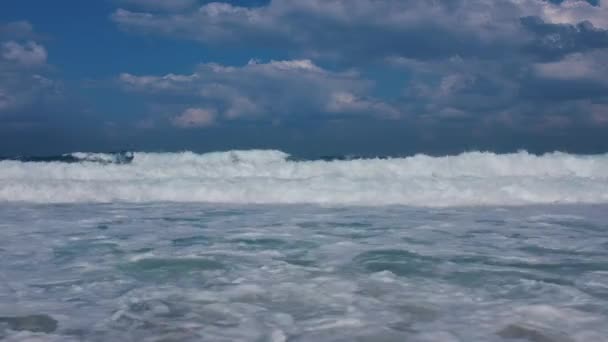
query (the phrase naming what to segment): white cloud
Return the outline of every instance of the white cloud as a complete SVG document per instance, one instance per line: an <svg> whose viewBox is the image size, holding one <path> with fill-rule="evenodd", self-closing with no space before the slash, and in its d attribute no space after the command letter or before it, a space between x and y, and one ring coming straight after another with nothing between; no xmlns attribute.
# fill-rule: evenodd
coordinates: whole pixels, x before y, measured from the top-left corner
<svg viewBox="0 0 608 342"><path fill-rule="evenodd" d="M341 58L351 60L382 60L388 56L399 56L417 59L440 58L457 54L478 56L499 55L512 52L530 42L534 34L521 29L520 18L528 16L537 16L549 23L562 24L577 24L584 21L590 22L597 28L608 29L608 0L601 0L597 7L584 0L566 0L559 4L544 0L437 0L431 1L401 0L272 0L263 6L251 7L236 6L225 2L213 2L179 13L150 13L117 9L112 16L112 20L125 30L136 32L169 36L215 44L260 44L285 47L295 54L312 58Z"/></svg>
<svg viewBox="0 0 608 342"><path fill-rule="evenodd" d="M359 74L352 72L334 72L321 68L308 59L264 62L252 61L241 67L227 66L214 63L201 64L193 74L185 75L170 74L163 76L138 76L126 73L120 75L119 80L126 90L147 94L157 101L172 101L176 104L185 103L192 107L202 105L206 108L212 108L224 119L307 115L336 114L358 114L376 116L398 117L400 113L395 107L368 95L372 83L360 78Z"/></svg>
<svg viewBox="0 0 608 342"><path fill-rule="evenodd" d="M25 66L40 66L45 64L47 59L47 52L44 46L32 41L29 41L25 43L20 43L13 41L9 41L2 44L2 57L6 60Z"/></svg>
<svg viewBox="0 0 608 342"><path fill-rule="evenodd" d="M336 92L331 95L331 97L327 105L327 109L329 112L340 113L365 113L377 116L392 118L399 118L403 113L391 106L381 101L367 100L348 92Z"/></svg>
<svg viewBox="0 0 608 342"><path fill-rule="evenodd" d="M216 113L214 109L189 108L177 116L172 119L172 123L177 127L184 128L197 128L210 126L215 122Z"/></svg>
<svg viewBox="0 0 608 342"><path fill-rule="evenodd" d="M47 69L47 51L44 46L32 40L37 36L31 24L25 21L19 21L0 25L0 114L14 114L25 108L41 104L47 104L59 95L59 84L41 74Z"/></svg>
<svg viewBox="0 0 608 342"><path fill-rule="evenodd" d="M607 47L608 0L600 0L596 7L583 0L565 0L561 2L541 0L271 0L256 7L237 6L226 2L206 2L202 6L177 13L148 12L119 9L111 16L114 22L126 31L194 40L208 45L230 45L245 49L250 46L279 47L295 60L262 63L253 61L243 67L203 64L193 75L139 76L128 75L122 82L131 89L155 94L187 94L199 98L190 104L210 106L217 109L220 118L295 115L303 113L344 114L366 114L393 117L416 115L454 120L511 113L513 117L530 117L536 112L552 115L557 112L548 101L565 102L586 96L605 97L601 90L591 89L592 96L575 87L570 91L565 83L550 80L590 80L607 83L606 61L608 56L602 49ZM373 84L355 73L333 72L320 67L313 60L335 65L382 68L381 63L400 66L405 90L398 102L379 99L371 95ZM570 112L580 111L581 107L572 101ZM385 82L388 78L379 73L378 82ZM561 118L552 123L564 123Z"/></svg>
<svg viewBox="0 0 608 342"><path fill-rule="evenodd" d="M112 20L126 30L179 37L209 43L250 43L254 42L269 43L296 48L308 56L332 56L338 54L368 54L372 55L397 53L424 54L445 53L459 48L456 43L461 40L474 41L478 44L494 44L505 36L516 37L519 30L518 14L520 10L518 6L508 1L482 0L452 1L384 0L271 0L268 4L258 7L242 7L220 2L212 2L184 13L148 13L117 9L112 16ZM418 41L425 36L429 39L436 39L441 48L428 45L415 47L408 43Z"/></svg>
<svg viewBox="0 0 608 342"><path fill-rule="evenodd" d="M178 89L179 86L187 83L191 83L198 78L198 75L184 75L168 74L164 76L135 76L128 73L122 73L119 77L120 81L125 85L136 90L153 90L164 91L172 89Z"/></svg>
<svg viewBox="0 0 608 342"><path fill-rule="evenodd" d="M608 85L608 53L608 49L604 49L585 53L574 53L566 56L561 60L555 62L539 63L535 65L535 70L539 76L550 79L565 80L589 80L603 83Z"/></svg>
<svg viewBox="0 0 608 342"><path fill-rule="evenodd" d="M523 14L538 16L547 22L557 24L577 24L584 21L591 22L596 28L608 29L608 0L599 0L598 5L594 6L585 0L565 0L559 4L541 0L511 0L521 8Z"/></svg>

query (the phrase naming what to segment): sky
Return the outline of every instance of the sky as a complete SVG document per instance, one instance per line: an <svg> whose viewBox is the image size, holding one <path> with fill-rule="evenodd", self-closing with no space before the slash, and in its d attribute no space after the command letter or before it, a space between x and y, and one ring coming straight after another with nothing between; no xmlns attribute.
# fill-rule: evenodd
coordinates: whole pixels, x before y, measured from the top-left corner
<svg viewBox="0 0 608 342"><path fill-rule="evenodd" d="M239 149L279 149L297 156L451 154L470 150L591 153L608 153L608 0L229 0L214 2L199 0L2 0L0 7L0 155L47 155L78 151L204 151Z"/></svg>

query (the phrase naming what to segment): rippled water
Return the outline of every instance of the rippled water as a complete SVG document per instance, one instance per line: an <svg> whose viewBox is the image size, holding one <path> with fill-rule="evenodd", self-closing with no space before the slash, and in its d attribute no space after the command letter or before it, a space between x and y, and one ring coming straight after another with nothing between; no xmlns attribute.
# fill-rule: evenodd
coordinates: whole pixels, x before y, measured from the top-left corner
<svg viewBox="0 0 608 342"><path fill-rule="evenodd" d="M0 337L10 341L33 340L80 341L503 341L608 341L608 206L601 205L424 209L408 207L327 207L296 205L216 205L164 204L140 204L0 205Z"/></svg>

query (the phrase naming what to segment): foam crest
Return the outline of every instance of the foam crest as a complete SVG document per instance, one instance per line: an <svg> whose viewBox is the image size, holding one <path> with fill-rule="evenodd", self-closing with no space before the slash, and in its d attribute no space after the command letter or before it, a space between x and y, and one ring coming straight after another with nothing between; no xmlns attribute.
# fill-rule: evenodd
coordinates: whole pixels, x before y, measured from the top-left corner
<svg viewBox="0 0 608 342"><path fill-rule="evenodd" d="M582 156L560 153L554 153L538 156L523 152L502 155L482 152L470 152L454 156L438 157L418 155L407 158L299 161L288 160L289 155L279 151L263 150L198 153L189 152L177 153L142 153L124 154L129 162L116 162L117 154L72 154L80 163L0 161L0 201L15 201L43 203L110 202L116 201L133 202L173 201L178 202L274 203L305 203L347 205L388 205L393 204L427 206L508 205L556 203L608 203L608 155Z"/></svg>

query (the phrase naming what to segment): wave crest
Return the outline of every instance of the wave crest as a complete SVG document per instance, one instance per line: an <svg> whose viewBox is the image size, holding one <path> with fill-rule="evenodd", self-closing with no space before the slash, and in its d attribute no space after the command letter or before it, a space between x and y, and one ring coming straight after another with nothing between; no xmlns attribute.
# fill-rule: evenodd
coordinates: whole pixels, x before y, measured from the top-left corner
<svg viewBox="0 0 608 342"><path fill-rule="evenodd" d="M165 201L188 202L263 203L304 203L350 205L384 205L445 206L542 204L547 203L608 203L608 155L582 156L560 153L554 153L538 156L523 152L508 154L497 154L485 152L470 152L454 156L438 157L420 155L404 158L300 161L289 160L289 154L271 150L254 150L196 154L191 152L175 153L131 153L124 156L80 153L70 155L80 161L76 163L12 161L0 161L0 201L13 201L43 203L110 202L150 202Z"/></svg>

